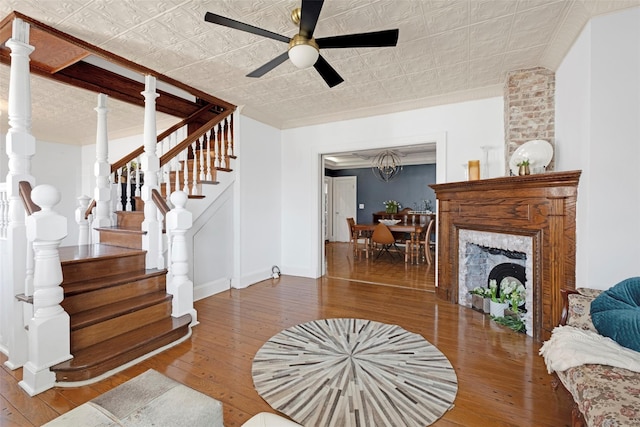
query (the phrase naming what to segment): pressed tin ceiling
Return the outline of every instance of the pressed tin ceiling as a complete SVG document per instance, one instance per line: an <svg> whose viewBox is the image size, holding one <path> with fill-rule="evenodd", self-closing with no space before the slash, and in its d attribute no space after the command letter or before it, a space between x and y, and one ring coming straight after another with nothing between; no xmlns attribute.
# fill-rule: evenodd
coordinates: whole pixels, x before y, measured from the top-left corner
<svg viewBox="0 0 640 427"><path fill-rule="evenodd" d="M507 71L541 66L555 71L590 17L640 5L640 0L326 0L313 36L320 37L400 28L397 47L345 49L323 49L321 53L345 80L330 90L313 68L300 71L287 61L257 80L244 76L286 50L285 43L204 22L205 12L212 12L290 37L298 31L289 18L291 11L301 4L296 0L228 0L206 1L164 0L3 0L0 4L0 17L14 10L111 52L241 107L242 114L276 127L283 129L501 95ZM96 94L34 76L32 80L33 133L39 140L72 144L91 144L95 142ZM141 133L143 115L141 109L110 99L108 126L111 138ZM7 132L8 67L0 66L0 131ZM171 120L167 117L161 117L162 124Z"/></svg>

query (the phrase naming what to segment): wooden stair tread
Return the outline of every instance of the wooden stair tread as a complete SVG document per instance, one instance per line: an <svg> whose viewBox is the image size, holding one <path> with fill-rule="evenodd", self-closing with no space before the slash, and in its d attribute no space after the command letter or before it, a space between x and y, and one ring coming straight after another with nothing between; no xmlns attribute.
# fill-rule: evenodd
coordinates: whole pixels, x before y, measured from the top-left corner
<svg viewBox="0 0 640 427"><path fill-rule="evenodd" d="M94 229L100 231L113 232L127 234L146 234L146 231L143 231L139 228L127 226L109 226L105 227L98 227Z"/></svg>
<svg viewBox="0 0 640 427"><path fill-rule="evenodd" d="M124 256L129 256L143 254L147 252L143 250L127 248L97 243L93 244L75 246L59 247L59 254L60 260L63 265L66 264L88 262L100 258L116 258Z"/></svg>
<svg viewBox="0 0 640 427"><path fill-rule="evenodd" d="M80 282L75 282L68 284L62 283L65 298L82 293L128 283L155 276L166 275L167 271L166 269L149 269L136 274L128 273L119 274L111 276L97 278Z"/></svg>
<svg viewBox="0 0 640 427"><path fill-rule="evenodd" d="M94 345L75 352L74 358L51 367L52 371L56 373L57 381L80 381L93 378L136 358L162 347L183 337L189 333L188 327L191 322L191 316L187 314L177 318L169 317Z"/></svg>
<svg viewBox="0 0 640 427"><path fill-rule="evenodd" d="M144 308L170 301L172 299L172 295L162 292L154 292L103 306L76 313L71 317L70 322L71 330L73 331L130 313L140 310Z"/></svg>

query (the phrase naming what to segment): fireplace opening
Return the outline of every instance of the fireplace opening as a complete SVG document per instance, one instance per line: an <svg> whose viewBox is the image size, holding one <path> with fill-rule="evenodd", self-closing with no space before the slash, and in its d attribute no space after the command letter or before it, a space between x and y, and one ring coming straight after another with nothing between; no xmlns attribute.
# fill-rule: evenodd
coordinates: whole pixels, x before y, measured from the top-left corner
<svg viewBox="0 0 640 427"><path fill-rule="evenodd" d="M458 247L458 303L467 307L472 308L472 295L470 291L477 287L489 288L489 281L495 278L497 286L505 280L520 282L525 288L524 303L519 305L520 316L525 325L526 334L533 336L533 315L535 311L534 302L533 239L527 236L467 229L460 229Z"/></svg>
<svg viewBox="0 0 640 427"><path fill-rule="evenodd" d="M490 280L495 280L498 285L496 295L501 296L501 285L504 280L515 281L517 285L523 285L526 289L526 270L524 266L513 263L507 262L496 265L489 273L487 280L487 288ZM521 312L526 312L526 302L522 301L518 308Z"/></svg>

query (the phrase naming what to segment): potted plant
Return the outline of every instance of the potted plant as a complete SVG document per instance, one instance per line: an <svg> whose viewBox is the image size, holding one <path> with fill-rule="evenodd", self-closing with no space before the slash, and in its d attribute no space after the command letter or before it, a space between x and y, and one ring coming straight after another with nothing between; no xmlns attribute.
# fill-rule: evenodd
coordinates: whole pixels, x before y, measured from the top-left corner
<svg viewBox="0 0 640 427"><path fill-rule="evenodd" d="M486 288L480 287L476 287L468 292L472 295L472 308L480 312L484 312L484 296Z"/></svg>
<svg viewBox="0 0 640 427"><path fill-rule="evenodd" d="M398 212L398 211L401 207L400 203L394 200L389 200L384 202L385 208L385 212L388 213L394 214Z"/></svg>
<svg viewBox="0 0 640 427"><path fill-rule="evenodd" d="M506 294L502 288L502 285L500 288L500 294L498 294L498 285L496 279L491 279L489 282L489 287L491 299L490 304L490 314L495 317L504 317L504 310L509 306L509 302L506 297Z"/></svg>
<svg viewBox="0 0 640 427"><path fill-rule="evenodd" d="M514 281L512 281L507 285L506 289L508 293L506 297L510 303L510 308L505 310L505 317L519 318L519 307L525 300L525 289L523 285Z"/></svg>
<svg viewBox="0 0 640 427"><path fill-rule="evenodd" d="M529 175L530 173L530 162L529 160L525 158L516 165L519 167L518 172L519 175Z"/></svg>

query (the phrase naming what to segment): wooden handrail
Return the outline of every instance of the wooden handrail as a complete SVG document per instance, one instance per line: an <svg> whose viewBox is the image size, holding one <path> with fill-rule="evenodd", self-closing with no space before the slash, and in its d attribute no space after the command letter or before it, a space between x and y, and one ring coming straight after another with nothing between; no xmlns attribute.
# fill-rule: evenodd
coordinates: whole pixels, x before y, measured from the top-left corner
<svg viewBox="0 0 640 427"><path fill-rule="evenodd" d="M167 163L176 156L207 131L233 113L233 110L226 110L209 121L195 131L190 133L184 140L164 154L160 159L160 167Z"/></svg>
<svg viewBox="0 0 640 427"><path fill-rule="evenodd" d="M163 217L166 217L167 213L171 210L170 208L161 194L157 189L153 189L152 192L152 200L156 206L160 211L163 215Z"/></svg>
<svg viewBox="0 0 640 427"><path fill-rule="evenodd" d="M207 104L186 118L175 124L157 136L157 143L161 142L165 138L183 126L188 124L210 110L214 107L212 104ZM128 163L144 153L144 146L140 146L111 165L111 173L116 171Z"/></svg>
<svg viewBox="0 0 640 427"><path fill-rule="evenodd" d="M93 209L96 205L97 204L95 199L92 199L87 209L84 214L84 218L87 220L90 214L91 216Z"/></svg>
<svg viewBox="0 0 640 427"><path fill-rule="evenodd" d="M31 197L32 188L30 183L27 181L19 181L19 192L20 196L28 215L32 215L32 214L41 210L41 209L38 205L34 203Z"/></svg>

